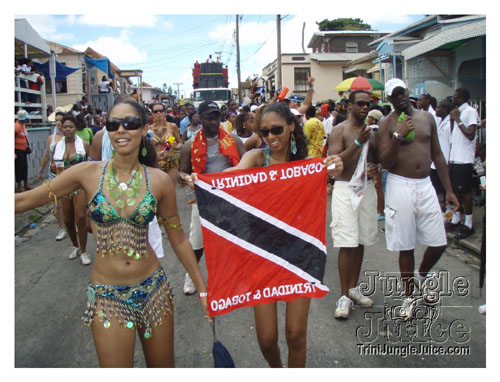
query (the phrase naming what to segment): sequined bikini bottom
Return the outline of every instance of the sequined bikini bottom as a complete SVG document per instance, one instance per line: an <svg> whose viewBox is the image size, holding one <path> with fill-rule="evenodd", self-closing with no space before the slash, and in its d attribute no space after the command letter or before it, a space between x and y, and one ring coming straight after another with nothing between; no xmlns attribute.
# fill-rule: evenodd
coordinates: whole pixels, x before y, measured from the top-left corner
<svg viewBox="0 0 500 382"><path fill-rule="evenodd" d="M160 267L153 274L143 281L135 285L126 285L122 286L89 284L87 292L88 296L87 308L82 318L85 324L90 326L96 315L103 324L106 329L111 326L111 317L115 317L120 325L124 325L126 328L133 329L136 327L145 328L144 338L151 337L151 327L161 325L164 316L172 313L168 305L169 301L173 307L174 297L164 269ZM97 307L97 302L99 302L100 310L96 311Z"/></svg>
<svg viewBox="0 0 500 382"><path fill-rule="evenodd" d="M172 169L179 169L180 163L180 152L176 151L173 152L175 153L171 156L159 161L158 163L161 170L165 172L167 172Z"/></svg>

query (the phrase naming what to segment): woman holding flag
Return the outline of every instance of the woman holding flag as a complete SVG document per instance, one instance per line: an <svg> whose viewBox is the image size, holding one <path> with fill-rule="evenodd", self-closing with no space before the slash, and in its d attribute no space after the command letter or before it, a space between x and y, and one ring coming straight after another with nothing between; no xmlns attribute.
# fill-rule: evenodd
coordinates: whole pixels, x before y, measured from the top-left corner
<svg viewBox="0 0 500 382"><path fill-rule="evenodd" d="M149 223L156 214L164 225L173 249L188 272L197 288L202 294L206 292L205 284L191 246L185 235L177 212L175 188L168 175L156 168L156 155L153 147L145 138L147 133L145 108L134 102L124 101L111 109L106 125L115 154L112 160L105 162L83 162L68 169L49 182L31 191L16 195L15 212L20 213L59 199L81 188L88 197L88 206L93 232L97 245L97 252L89 283L87 310L82 318L91 328L95 346L101 367L132 367L134 362L134 351L137 331L140 338L148 367L174 367L173 334L173 295L165 272L147 239ZM200 295L200 301L208 315L206 297Z"/></svg>
<svg viewBox="0 0 500 382"><path fill-rule="evenodd" d="M260 109L256 119L256 133L260 135L267 145L265 149L256 149L245 153L238 165L227 170L234 170L265 166L306 159L308 154L307 140L297 119L286 104L277 102ZM286 316L285 329L288 348L288 367L305 367L306 360L307 327L310 299L301 297L294 300L286 302ZM254 312L257 337L262 354L271 367L284 367L281 358L278 342L278 331L277 302L254 305ZM341 158L335 155L326 157L323 163L328 169L328 176L337 176L342 173L343 167Z"/></svg>

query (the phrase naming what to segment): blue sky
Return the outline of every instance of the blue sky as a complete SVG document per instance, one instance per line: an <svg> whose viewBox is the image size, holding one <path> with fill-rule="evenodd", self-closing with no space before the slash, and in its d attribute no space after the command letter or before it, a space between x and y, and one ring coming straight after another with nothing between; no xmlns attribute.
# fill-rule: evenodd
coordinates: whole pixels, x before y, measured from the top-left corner
<svg viewBox="0 0 500 382"><path fill-rule="evenodd" d="M121 14L111 17L106 13L99 13L79 15L27 15L21 13L15 14L15 18L25 18L43 38L83 51L89 46L107 57L121 69L140 69L144 70L143 81L160 88L165 83L175 89L174 83L180 82L181 94L190 94L192 81L191 72L192 65L197 59L201 62L211 54L215 57L215 52L222 52L222 61L229 66L230 86L237 87L235 37L235 14L187 15L147 15ZM409 24L425 16L397 14L392 15L348 14L337 15L318 12L305 15L298 15L282 13L282 53L302 53L302 25L306 22L304 43L306 52L310 52L307 46L314 32L318 30L316 22L325 18L348 17L360 18L375 30L391 32ZM246 13L242 15L240 22L240 49L242 81L251 76L260 74L264 66L276 58L276 15L259 15Z"/></svg>

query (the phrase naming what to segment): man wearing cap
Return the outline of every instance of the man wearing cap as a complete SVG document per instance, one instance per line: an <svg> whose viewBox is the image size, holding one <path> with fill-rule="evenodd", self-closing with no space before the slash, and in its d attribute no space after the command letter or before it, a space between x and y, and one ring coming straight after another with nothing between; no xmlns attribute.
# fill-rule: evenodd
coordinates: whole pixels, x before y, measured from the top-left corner
<svg viewBox="0 0 500 382"><path fill-rule="evenodd" d="M383 115L381 111L374 109L369 112L367 116L367 124L370 125L378 125L378 123L383 117Z"/></svg>
<svg viewBox="0 0 500 382"><path fill-rule="evenodd" d="M28 183L28 164L27 157L29 149L28 134L24 121L29 117L29 113L25 110L21 109L17 112L15 124L15 175L17 186L16 192L22 192L21 182L24 182L24 191L27 191L31 189Z"/></svg>
<svg viewBox="0 0 500 382"><path fill-rule="evenodd" d="M288 98L290 102L289 105L290 109L298 109L301 105L300 106L301 100L297 95L293 95Z"/></svg>
<svg viewBox="0 0 500 382"><path fill-rule="evenodd" d="M195 173L199 174L220 172L230 167L236 166L245 152L245 148L242 141L236 136L228 134L221 126L221 113L217 104L212 101L207 101L200 104L198 111L202 125L202 129L191 139L184 144L181 150L179 182L182 185L193 188L193 180L190 174ZM191 222L189 240L195 253L198 263L203 253L203 240L199 212L196 204L192 204ZM188 295L195 293L196 289L188 273L186 272L184 288L184 293Z"/></svg>
<svg viewBox="0 0 500 382"><path fill-rule="evenodd" d="M455 208L459 207L458 201L452 190L446 163L439 144L435 121L432 114L415 109L411 106L406 84L401 79L393 78L385 84L386 95L395 109L379 123L380 127L376 135L379 158L383 167L389 171L385 195L385 226L387 247L389 251L399 251L399 263L401 275L405 288L405 296L401 311L401 317L406 320L411 319L417 300L412 297L413 281L419 282L425 299L426 279L431 269L437 262L446 248L447 242L442 214L438 199L429 177L431 161L435 164L439 176L446 191L446 202L454 204ZM414 250L418 243L428 246L419 267L415 271ZM407 118L401 121L402 112Z"/></svg>

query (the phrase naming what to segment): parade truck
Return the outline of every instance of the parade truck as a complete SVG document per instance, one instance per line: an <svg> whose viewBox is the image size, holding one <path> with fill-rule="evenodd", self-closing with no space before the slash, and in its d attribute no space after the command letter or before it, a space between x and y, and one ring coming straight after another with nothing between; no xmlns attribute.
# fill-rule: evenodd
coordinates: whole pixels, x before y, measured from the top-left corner
<svg viewBox="0 0 500 382"><path fill-rule="evenodd" d="M193 102L196 109L203 101L215 101L220 106L227 103L232 99L232 95L231 91L228 87L228 69L221 63L212 62L208 63L201 63L195 62L193 70Z"/></svg>

